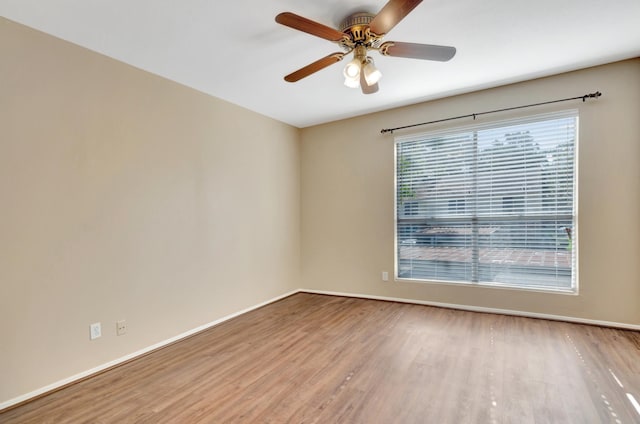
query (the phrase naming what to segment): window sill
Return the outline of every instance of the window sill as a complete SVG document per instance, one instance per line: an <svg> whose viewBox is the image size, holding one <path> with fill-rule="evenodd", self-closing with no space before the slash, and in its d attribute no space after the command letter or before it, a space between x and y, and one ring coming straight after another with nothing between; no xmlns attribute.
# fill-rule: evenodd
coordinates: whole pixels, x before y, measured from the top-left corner
<svg viewBox="0 0 640 424"><path fill-rule="evenodd" d="M423 280L419 279L398 278L396 277L392 280L397 283L423 284L434 285L444 285L451 286L495 289L515 291L519 291L539 293L555 294L575 296L579 295L579 291L577 287L573 289L541 287L526 287L514 286L497 283L489 283L485 282L481 283L474 283L450 281Z"/></svg>

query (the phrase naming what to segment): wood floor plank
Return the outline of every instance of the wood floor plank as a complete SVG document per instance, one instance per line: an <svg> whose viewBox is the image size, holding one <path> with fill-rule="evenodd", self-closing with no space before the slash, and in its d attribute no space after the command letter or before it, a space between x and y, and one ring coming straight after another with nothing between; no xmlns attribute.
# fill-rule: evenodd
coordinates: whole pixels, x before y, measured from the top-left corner
<svg viewBox="0 0 640 424"><path fill-rule="evenodd" d="M640 412L635 409L630 397L640 401L640 333L636 332L526 318L451 310L417 305L300 293L233 319L173 345L32 402L0 414L0 422L7 423L435 423L640 423Z"/></svg>

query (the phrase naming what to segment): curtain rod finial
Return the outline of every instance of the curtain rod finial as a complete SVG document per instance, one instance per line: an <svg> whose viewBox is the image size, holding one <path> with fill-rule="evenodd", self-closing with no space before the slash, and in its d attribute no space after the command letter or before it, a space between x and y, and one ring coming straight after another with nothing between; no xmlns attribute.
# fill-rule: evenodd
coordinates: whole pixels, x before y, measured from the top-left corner
<svg viewBox="0 0 640 424"><path fill-rule="evenodd" d="M591 93L587 94L582 97L582 101L585 102L587 98L599 98L602 94L602 93L598 91L594 93Z"/></svg>

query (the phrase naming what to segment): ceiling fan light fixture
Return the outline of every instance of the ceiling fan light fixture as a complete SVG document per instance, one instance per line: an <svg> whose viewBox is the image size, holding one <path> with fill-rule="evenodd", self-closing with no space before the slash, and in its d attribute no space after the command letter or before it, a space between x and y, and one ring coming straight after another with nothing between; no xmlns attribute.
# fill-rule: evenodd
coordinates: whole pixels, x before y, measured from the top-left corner
<svg viewBox="0 0 640 424"><path fill-rule="evenodd" d="M344 85L350 88L356 88L360 87L360 83L359 78L355 78L345 77Z"/></svg>
<svg viewBox="0 0 640 424"><path fill-rule="evenodd" d="M355 58L349 62L345 67L343 71L344 76L348 79L355 79L357 80L361 71L361 62L356 58Z"/></svg>
<svg viewBox="0 0 640 424"><path fill-rule="evenodd" d="M367 85L371 86L375 84L379 81L382 75L381 71L375 67L372 57L367 57L366 61L362 68L362 72L364 73L364 77L366 81Z"/></svg>

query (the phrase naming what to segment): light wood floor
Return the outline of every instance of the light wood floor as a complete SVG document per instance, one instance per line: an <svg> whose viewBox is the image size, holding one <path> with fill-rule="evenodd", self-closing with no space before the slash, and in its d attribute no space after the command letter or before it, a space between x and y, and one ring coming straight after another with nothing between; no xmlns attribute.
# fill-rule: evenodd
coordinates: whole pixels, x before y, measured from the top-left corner
<svg viewBox="0 0 640 424"><path fill-rule="evenodd" d="M380 423L640 423L640 411L635 411L628 393L640 402L640 333L550 321L458 311L398 303L307 294L295 295L237 318L140 359L0 415L2 423Z"/></svg>

